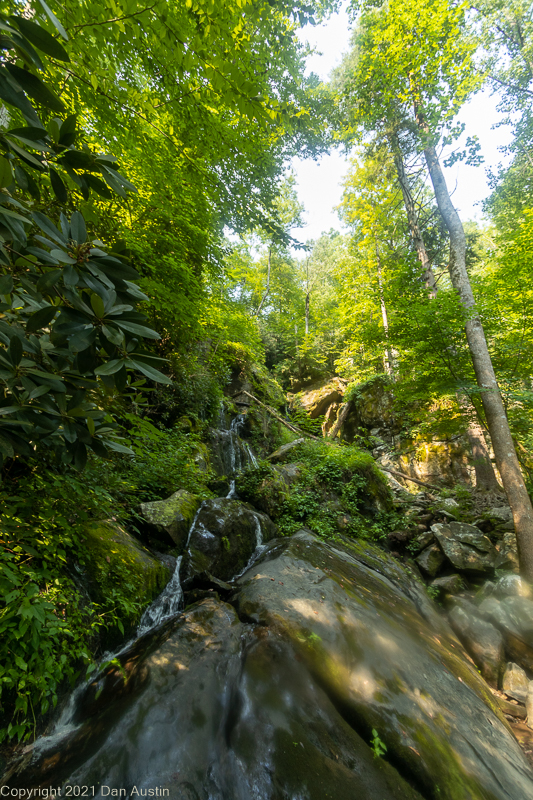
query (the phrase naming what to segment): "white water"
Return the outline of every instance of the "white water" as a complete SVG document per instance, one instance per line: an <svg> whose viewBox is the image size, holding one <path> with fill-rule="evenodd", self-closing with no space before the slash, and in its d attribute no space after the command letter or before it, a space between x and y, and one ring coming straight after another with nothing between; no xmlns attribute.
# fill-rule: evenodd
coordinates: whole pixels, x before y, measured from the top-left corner
<svg viewBox="0 0 533 800"><path fill-rule="evenodd" d="M171 579L163 591L153 603L147 608L143 614L137 630L137 637L141 636L157 625L175 615L180 610L183 600L183 592L181 587L179 571L181 566L182 556L177 558L175 570Z"/></svg>

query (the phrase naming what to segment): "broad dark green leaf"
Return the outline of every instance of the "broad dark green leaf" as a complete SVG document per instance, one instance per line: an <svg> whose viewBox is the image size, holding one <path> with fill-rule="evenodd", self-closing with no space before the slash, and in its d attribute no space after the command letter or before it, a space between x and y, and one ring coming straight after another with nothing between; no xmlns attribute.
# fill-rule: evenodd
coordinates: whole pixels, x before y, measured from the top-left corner
<svg viewBox="0 0 533 800"><path fill-rule="evenodd" d="M59 269L48 272L41 276L37 282L37 290L42 293L48 292L57 282L61 278L62 274L62 269Z"/></svg>
<svg viewBox="0 0 533 800"><path fill-rule="evenodd" d="M11 163L7 159L0 155L0 187L7 187L12 183L13 179L13 175Z"/></svg>
<svg viewBox="0 0 533 800"><path fill-rule="evenodd" d="M13 289L13 280L12 276L8 275L2 275L0 278L0 294L3 295L10 294Z"/></svg>
<svg viewBox="0 0 533 800"><path fill-rule="evenodd" d="M66 147L73 145L77 135L76 129L77 119L77 114L71 114L62 123L59 130L58 140L60 144Z"/></svg>
<svg viewBox="0 0 533 800"><path fill-rule="evenodd" d="M39 78L28 71L11 64L7 64L7 69L11 75L28 95L33 98L36 102L54 111L61 112L65 110L64 105L58 97Z"/></svg>
<svg viewBox="0 0 533 800"><path fill-rule="evenodd" d="M81 213L76 210L72 215L70 220L71 236L78 244L82 244L86 242L87 236L85 221Z"/></svg>
<svg viewBox="0 0 533 800"><path fill-rule="evenodd" d="M56 29L60 34L65 41L68 41L68 36L63 26L52 11L44 0L39 0L39 2L48 17Z"/></svg>
<svg viewBox="0 0 533 800"><path fill-rule="evenodd" d="M63 204L67 202L68 198L68 192L66 187L64 183L59 175L54 169L50 168L50 172L49 172L51 184L54 193L58 200Z"/></svg>
<svg viewBox="0 0 533 800"><path fill-rule="evenodd" d="M44 141L48 135L47 130L41 127L28 126L30 127L15 128L5 132L9 135L20 136L27 140L34 141Z"/></svg>
<svg viewBox="0 0 533 800"><path fill-rule="evenodd" d="M113 320L116 325L125 330L138 336L151 339L160 339L160 334L150 328L124 320L119 317Z"/></svg>
<svg viewBox="0 0 533 800"><path fill-rule="evenodd" d="M127 365L141 372L153 381L158 383L171 384L172 382L170 378L154 368L133 358L128 358Z"/></svg>
<svg viewBox="0 0 533 800"><path fill-rule="evenodd" d="M93 166L94 162L94 158L87 153L77 150L69 150L63 154L59 162L66 164L74 169L87 169Z"/></svg>
<svg viewBox="0 0 533 800"><path fill-rule="evenodd" d="M28 253L34 255L42 262L46 264L53 265L58 265L58 260L51 256L49 252L37 247L27 247L26 249Z"/></svg>
<svg viewBox="0 0 533 800"><path fill-rule="evenodd" d="M26 331L30 333L41 329L48 326L55 316L57 312L57 308L53 306L47 306L34 313L28 320L26 324Z"/></svg>
<svg viewBox="0 0 533 800"><path fill-rule="evenodd" d="M41 229L45 233L49 236L56 242L63 246L67 246L67 240L51 221L50 219L40 212L33 212L33 218L36 223Z"/></svg>
<svg viewBox="0 0 533 800"><path fill-rule="evenodd" d="M30 20L17 16L11 16L10 21L17 25L23 36L27 38L33 45L43 52L58 60L65 62L71 61L68 54L64 48L45 28Z"/></svg>
<svg viewBox="0 0 533 800"><path fill-rule="evenodd" d="M24 92L14 86L12 81L4 67L0 68L0 98L5 102L18 108L23 114L27 121L33 125L39 126L41 124L36 112L24 93Z"/></svg>
<svg viewBox="0 0 533 800"><path fill-rule="evenodd" d="M126 364L126 360L122 358L118 359L114 359L101 365L94 370L95 374L103 376L108 375L112 375L120 369Z"/></svg>
<svg viewBox="0 0 533 800"><path fill-rule="evenodd" d="M86 181L90 188L94 191L100 196L106 199L110 199L113 197L113 193L106 184L106 183L91 173L84 173L84 177Z"/></svg>
<svg viewBox="0 0 533 800"><path fill-rule="evenodd" d="M13 364L16 366L21 362L23 354L23 346L21 341L18 336L14 335L11 339L8 351L9 356Z"/></svg>

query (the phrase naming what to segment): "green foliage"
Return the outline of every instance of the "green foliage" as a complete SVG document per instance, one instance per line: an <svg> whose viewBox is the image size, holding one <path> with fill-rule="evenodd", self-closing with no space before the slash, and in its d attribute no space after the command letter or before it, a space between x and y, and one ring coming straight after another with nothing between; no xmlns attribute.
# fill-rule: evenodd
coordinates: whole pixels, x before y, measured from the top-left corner
<svg viewBox="0 0 533 800"><path fill-rule="evenodd" d="M346 447L323 442L308 441L297 446L293 452L293 459L299 470L298 476L291 480L290 486L283 481L283 471L279 472L268 462L261 462L257 469L250 469L237 476L236 487L240 497L268 511L279 527L282 535L291 535L304 525L310 528L323 538L335 538L340 532L339 517L346 516L346 524L342 526L343 532L349 535L376 540L383 538L399 521L391 511L390 494L385 480L377 469L371 456L353 447Z"/></svg>
<svg viewBox="0 0 533 800"><path fill-rule="evenodd" d="M374 758L380 757L384 755L387 751L387 747L384 743L380 738L378 733L376 729L372 729L372 735L371 746L374 754Z"/></svg>
<svg viewBox="0 0 533 800"><path fill-rule="evenodd" d="M121 612L120 604L132 602L117 588L116 596L101 608L88 604L81 590L75 563L83 558L80 537L84 524L90 516L110 510L110 494L99 485L78 478L75 473L43 472L39 470L30 476L7 484L2 489L2 507L10 511L1 515L0 587L2 598L0 614L0 694L3 710L0 726L0 738L26 738L34 729L36 717L56 704L59 691L65 681L75 681L83 667L91 663L96 631L114 625Z"/></svg>
<svg viewBox="0 0 533 800"><path fill-rule="evenodd" d="M131 413L124 418L129 430L122 431L135 456L114 453L110 460L90 456L82 479L70 467L54 468L46 460L32 461L32 473L5 479L0 498L4 512L0 517L0 589L2 597L0 609L0 695L4 711L0 724L0 738L25 738L35 730L35 720L54 706L67 681L73 682L88 667L90 671L103 637L115 637L139 617L142 611L138 591L133 590L136 578L126 567L118 574L118 567L103 562L108 576L100 576L102 587L107 579L105 594L96 601L88 596L82 577L89 555L84 540L87 525L90 521L121 518L135 524L135 510L140 502L165 498L179 487L207 496L206 483L211 475L195 459L203 453L200 435L178 429L161 430Z"/></svg>
<svg viewBox="0 0 533 800"><path fill-rule="evenodd" d="M0 61L0 98L9 106L17 124L0 135L2 187L0 194L0 293L2 297L0 328L0 460L18 455L28 459L37 443L56 452L58 459L84 469L88 448L103 456L108 448L123 449L113 438L114 425L102 397L104 389L128 390L134 398L140 385L132 380L131 373L137 371L154 381L169 382L156 367L161 360L145 350L143 340L160 338L147 324L147 317L135 309L139 302L148 299L133 282L140 276L122 256L118 245L108 254L100 241L90 240L83 215L77 210L68 218L61 212L59 229L48 216L33 208L39 197L39 187L27 169L49 177L54 195L62 206L68 202L68 189L60 173L88 199L91 187L106 196L110 194L100 177L123 198L133 187L120 174L114 157L94 153L87 145L75 149L78 136L76 115L68 115L65 106L36 74L45 70L50 60L37 54L32 45L61 63L70 61L66 50L38 21L16 16L2 18L4 54L15 53L21 67L4 55ZM64 116L50 119L45 128L34 105L47 115L47 108ZM64 39L68 37L52 13L51 20Z"/></svg>

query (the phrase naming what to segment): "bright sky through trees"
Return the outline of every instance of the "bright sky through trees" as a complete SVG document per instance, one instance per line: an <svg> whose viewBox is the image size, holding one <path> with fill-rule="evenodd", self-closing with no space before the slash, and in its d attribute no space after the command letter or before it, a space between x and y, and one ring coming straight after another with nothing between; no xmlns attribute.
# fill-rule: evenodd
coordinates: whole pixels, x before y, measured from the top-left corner
<svg viewBox="0 0 533 800"><path fill-rule="evenodd" d="M459 119L466 124L466 136L478 135L485 162L481 167L469 167L460 163L444 170L450 191L454 190L453 201L464 219L480 219L482 215L480 203L489 193L486 171L490 166L493 170L501 161L507 162L497 148L507 145L512 140L507 127L493 128L499 121L501 117L496 108L498 98L491 96L490 91L484 91L472 99L459 115ZM317 239L322 232L331 228L342 229L335 208L341 201L342 181L348 170L348 161L343 151L339 149L314 161L294 158L293 169L297 180L299 199L304 203L306 226L294 231L294 235L304 241L310 238ZM347 12L343 9L340 13L335 15L324 25L305 28L300 35L303 41L307 41L319 51L308 59L308 71L317 73L322 80L327 80L332 70L339 65L343 54L348 50L351 34Z"/></svg>

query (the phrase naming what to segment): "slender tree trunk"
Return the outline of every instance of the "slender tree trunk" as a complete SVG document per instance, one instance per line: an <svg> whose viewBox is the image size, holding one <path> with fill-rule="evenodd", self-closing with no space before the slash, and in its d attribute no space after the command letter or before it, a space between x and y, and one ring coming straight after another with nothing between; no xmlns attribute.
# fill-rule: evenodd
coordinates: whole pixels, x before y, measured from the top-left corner
<svg viewBox="0 0 533 800"><path fill-rule="evenodd" d="M437 296L438 287L427 251L422 233L419 226L418 217L397 135L395 133L390 139L393 151L398 181L401 188L409 226L417 255L423 269L423 276L429 297L433 299ZM493 468L482 428L476 420L472 420L468 422L467 434L472 451L476 480L476 487L486 491L500 491L500 487ZM468 420L468 404L465 398L458 393L457 402Z"/></svg>
<svg viewBox="0 0 533 800"><path fill-rule="evenodd" d="M264 303L268 296L270 289L271 262L271 253L272 247L269 247L268 256L267 279L265 291L258 308L256 312L256 316L259 316Z"/></svg>
<svg viewBox="0 0 533 800"><path fill-rule="evenodd" d="M398 181L401 188L409 226L414 245L422 267L423 278L430 297L433 298L437 295L437 287L435 277L427 253L418 221L418 217L408 178L406 172L402 154L400 148L397 135L394 135L391 140Z"/></svg>
<svg viewBox="0 0 533 800"><path fill-rule="evenodd" d="M305 309L305 335L308 336L309 330L309 320L310 298L310 294L309 271L309 257L306 262L306 286Z"/></svg>
<svg viewBox="0 0 533 800"><path fill-rule="evenodd" d="M521 471L480 318L475 308L475 302L466 267L466 239L461 221L451 201L434 146L427 146L424 151L439 210L450 235L450 276L454 287L466 312L465 330L478 385L481 390L481 397L497 463L509 504L512 510L517 539L521 572L527 580L533 581L533 509Z"/></svg>
<svg viewBox="0 0 533 800"><path fill-rule="evenodd" d="M386 346L385 347L386 354L384 360L385 371L390 377L394 377L393 357L389 342L389 330L388 317L383 288L381 259L377 240L377 236L375 239L375 243L377 270L378 284L382 320L384 329Z"/></svg>

